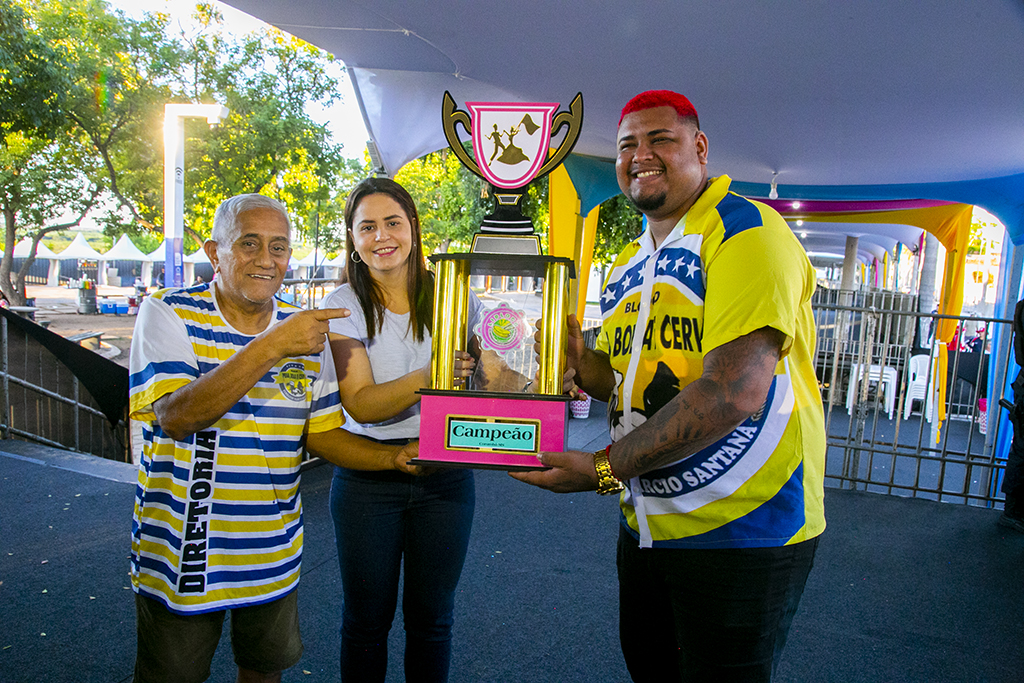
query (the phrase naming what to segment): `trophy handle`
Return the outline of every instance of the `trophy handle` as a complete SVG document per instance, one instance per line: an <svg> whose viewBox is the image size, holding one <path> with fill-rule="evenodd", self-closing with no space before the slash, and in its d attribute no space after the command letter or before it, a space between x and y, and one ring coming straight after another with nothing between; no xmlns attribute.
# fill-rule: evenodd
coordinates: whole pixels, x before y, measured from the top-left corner
<svg viewBox="0 0 1024 683"><path fill-rule="evenodd" d="M570 112L560 111L552 121L551 136L556 135L563 126L570 126L566 136L561 145L552 156L548 158L535 177L541 177L550 172L564 161L571 152L578 140L581 131L583 118L583 101L582 94L580 91L570 104Z"/></svg>
<svg viewBox="0 0 1024 683"><path fill-rule="evenodd" d="M453 152L461 162L471 171L482 178L485 177L474 159L466 151L456 131L456 125L461 123L466 132L471 134L471 120L467 112L457 109L456 103L447 90L443 95L442 112L442 125L446 139Z"/></svg>

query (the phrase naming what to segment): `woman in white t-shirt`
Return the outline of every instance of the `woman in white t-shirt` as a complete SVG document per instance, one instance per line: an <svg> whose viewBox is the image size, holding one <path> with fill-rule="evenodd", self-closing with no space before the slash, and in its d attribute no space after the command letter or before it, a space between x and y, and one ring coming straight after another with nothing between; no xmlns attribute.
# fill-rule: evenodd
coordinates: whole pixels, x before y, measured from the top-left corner
<svg viewBox="0 0 1024 683"><path fill-rule="evenodd" d="M403 614L406 637L405 666L421 681L447 681L449 667L455 590L464 563L476 499L471 469L440 469L423 477L399 471L366 472L337 467L332 484L331 507L335 525L344 596L340 663L342 682L384 680L387 663L387 638L397 606L400 571L404 560ZM322 308L349 308L352 316L331 321L330 343L337 370L341 397L347 416L345 430L379 441L402 444L419 437L419 389L428 387L434 283L423 256L419 217L410 194L391 179L371 178L359 183L349 196L345 211L348 283L337 288L322 301ZM456 377L470 377L474 367L473 359L456 360ZM471 320L479 311L479 301L472 296Z"/></svg>

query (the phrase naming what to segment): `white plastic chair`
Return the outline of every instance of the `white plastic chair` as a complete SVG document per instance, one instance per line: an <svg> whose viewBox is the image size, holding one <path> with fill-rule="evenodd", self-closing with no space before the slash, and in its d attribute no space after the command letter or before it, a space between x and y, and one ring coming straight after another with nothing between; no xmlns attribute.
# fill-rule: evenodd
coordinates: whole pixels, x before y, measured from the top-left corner
<svg viewBox="0 0 1024 683"><path fill-rule="evenodd" d="M912 409L912 403L915 399L921 401L923 405L922 411L930 424L932 420L932 402L930 398L930 356L923 354L912 356L909 361L909 377L907 391L905 396L904 419L908 419Z"/></svg>
<svg viewBox="0 0 1024 683"><path fill-rule="evenodd" d="M863 379L869 383L879 384L884 401L885 411L891 421L895 410L895 401L898 374L894 368L882 365L869 365ZM848 414L852 415L854 405L856 401L857 388L864 369L862 365L855 363L851 365L847 393L847 406Z"/></svg>

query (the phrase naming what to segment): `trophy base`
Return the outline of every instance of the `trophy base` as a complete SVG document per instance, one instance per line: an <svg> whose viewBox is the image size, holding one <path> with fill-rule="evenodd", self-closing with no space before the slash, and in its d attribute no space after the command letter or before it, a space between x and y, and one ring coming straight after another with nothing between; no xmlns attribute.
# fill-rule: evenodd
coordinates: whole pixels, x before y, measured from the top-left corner
<svg viewBox="0 0 1024 683"><path fill-rule="evenodd" d="M421 390L421 402L419 456L409 462L416 465L494 469L521 471L549 469L536 460L541 451L566 451L569 414L568 397L533 394L517 394L461 391Z"/></svg>

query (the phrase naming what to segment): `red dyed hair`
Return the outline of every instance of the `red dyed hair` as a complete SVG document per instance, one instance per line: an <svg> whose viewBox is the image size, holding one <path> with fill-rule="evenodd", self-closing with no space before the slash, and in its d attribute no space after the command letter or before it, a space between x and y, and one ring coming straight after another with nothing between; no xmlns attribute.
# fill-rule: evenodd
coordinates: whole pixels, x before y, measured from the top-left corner
<svg viewBox="0 0 1024 683"><path fill-rule="evenodd" d="M673 107L681 118L693 117L699 129L699 120L696 110L688 98L676 92L668 90L649 90L637 95L627 102L621 112L619 122L620 126L624 116L630 113L651 108L666 106Z"/></svg>

